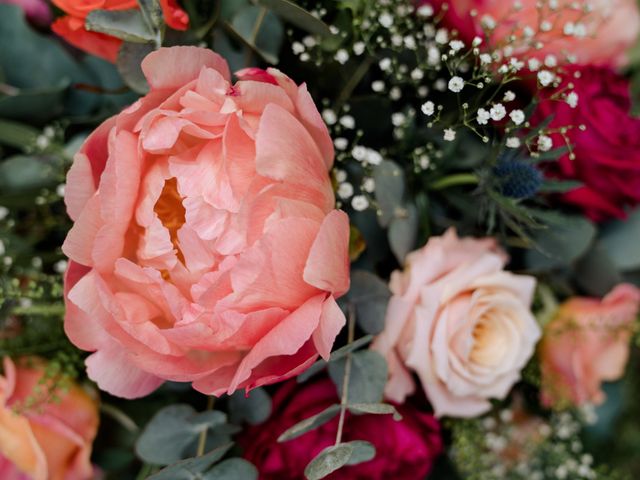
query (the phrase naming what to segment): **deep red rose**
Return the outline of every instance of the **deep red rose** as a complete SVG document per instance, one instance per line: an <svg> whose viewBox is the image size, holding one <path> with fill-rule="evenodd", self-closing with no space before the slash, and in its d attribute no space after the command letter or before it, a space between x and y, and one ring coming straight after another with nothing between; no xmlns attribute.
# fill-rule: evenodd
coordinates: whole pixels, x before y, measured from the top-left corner
<svg viewBox="0 0 640 480"><path fill-rule="evenodd" d="M278 436L291 426L321 411L339 401L334 385L329 379L324 379L301 385L292 380L279 389L273 399L273 412L271 418L262 424L245 431L239 441L246 450L244 456L258 467L261 480L303 480L305 466L321 451L335 442L338 422L338 417L319 428L287 442L277 443ZM373 460L357 465L342 468L326 478L330 480L420 480L426 477L443 448L439 424L432 415L419 411L410 405L406 404L397 407L404 419L395 422L391 415L352 415L347 413L344 428L343 441L364 440L371 442L376 448L377 454Z"/></svg>
<svg viewBox="0 0 640 480"><path fill-rule="evenodd" d="M572 108L564 101L543 101L534 117L539 121L554 115L550 128L573 126L568 132L568 138L574 149L575 160L566 155L557 161L547 165L547 176L580 181L585 185L563 195L564 200L583 209L587 216L595 221L602 221L613 217L625 218L625 207L634 207L640 203L640 120L630 116L631 103L628 80L607 68L577 66L565 76L565 83L572 82L579 99L576 108ZM565 144L560 135L554 135L554 148ZM579 78L574 78L575 71L581 72ZM587 128L582 132L579 125L583 125Z"/></svg>

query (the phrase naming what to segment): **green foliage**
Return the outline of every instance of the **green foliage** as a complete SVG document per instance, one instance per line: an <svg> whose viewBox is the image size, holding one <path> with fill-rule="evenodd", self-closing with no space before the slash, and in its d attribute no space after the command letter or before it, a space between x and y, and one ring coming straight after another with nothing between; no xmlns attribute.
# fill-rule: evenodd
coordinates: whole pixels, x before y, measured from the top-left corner
<svg viewBox="0 0 640 480"><path fill-rule="evenodd" d="M372 334L378 334L384 329L386 311L388 302L391 295L388 285L377 276L369 272L362 270L354 270L351 274L351 282L350 289L343 301L355 308L355 312L358 325L367 333Z"/></svg>
<svg viewBox="0 0 640 480"><path fill-rule="evenodd" d="M351 369L348 381L348 388L347 403L377 403L382 400L384 388L387 378L387 369L386 362L380 354L371 350L364 350L352 354L349 358L329 363L329 374L338 389L339 395L342 396L346 365L347 361L351 360Z"/></svg>
<svg viewBox="0 0 640 480"><path fill-rule="evenodd" d="M271 415L271 399L265 389L261 388L256 388L247 393L243 391L238 391L229 397L228 407L229 409L230 421L235 424L240 424L244 422L254 425L264 422Z"/></svg>

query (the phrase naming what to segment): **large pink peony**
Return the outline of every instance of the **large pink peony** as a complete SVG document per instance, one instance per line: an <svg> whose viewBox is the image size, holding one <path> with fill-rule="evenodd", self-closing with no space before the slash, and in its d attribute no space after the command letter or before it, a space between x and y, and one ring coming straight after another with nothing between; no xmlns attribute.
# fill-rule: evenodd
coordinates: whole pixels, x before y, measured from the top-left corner
<svg viewBox="0 0 640 480"><path fill-rule="evenodd" d="M630 341L636 319L640 310L640 289L630 284L620 284L602 299L577 297L571 298L561 306L554 318L545 328L544 337L540 347L542 382L542 401L548 405L581 405L586 403L601 404L605 398L601 388L602 381L613 381L623 377L630 350Z"/></svg>
<svg viewBox="0 0 640 480"><path fill-rule="evenodd" d="M97 432L99 419L97 402L77 385L72 385L67 391L55 390L60 401L52 401L37 395L35 391L44 373L45 365L43 361L34 357L18 359L15 363L7 357L3 361L4 373L0 378L0 479L6 480L88 480L94 477L94 469L90 462L92 444ZM36 404L30 407L25 403L30 399L36 399ZM46 391L46 386L40 384L41 390Z"/></svg>
<svg viewBox="0 0 640 480"><path fill-rule="evenodd" d="M388 306L385 329L374 341L372 348L386 356L389 367L389 378L385 392L388 398L399 403L416 389L411 373L416 372L437 416L473 417L490 410L490 398L504 398L520 376L520 372L533 353L541 331L530 309L536 282L534 278L504 271L506 256L497 246L494 239L458 238L454 230L450 230L441 237L432 237L424 248L409 254L405 270L392 273L390 285L393 295Z"/></svg>
<svg viewBox="0 0 640 480"><path fill-rule="evenodd" d="M640 31L640 14L636 0L557 0L555 9L550 1L522 0L518 2L521 6L517 9L513 0L428 0L419 2L441 6L448 3L449 11L445 18L446 23L460 32L461 37L469 42L477 35L483 36L482 24L496 24L490 32L490 44L495 47L513 46L514 54L527 58L534 57L542 61L549 54L554 54L559 62L573 57L578 63L615 66L624 66L628 61L627 51L634 45Z"/></svg>
<svg viewBox="0 0 640 480"><path fill-rule="evenodd" d="M68 175L65 199L69 214L75 222L62 248L71 260L66 277L66 333L78 347L95 352L86 361L89 376L103 389L115 395L131 398L148 394L166 380L192 382L195 389L213 395L275 382L299 373L316 360L318 353L326 358L345 319L334 298L348 290L348 217L334 208L334 196L328 172L334 159L332 142L308 91L278 71L251 69L238 72L239 81L232 85L227 62L210 50L192 47L163 48L147 56L142 65L152 91L126 110L102 124L85 142Z"/></svg>

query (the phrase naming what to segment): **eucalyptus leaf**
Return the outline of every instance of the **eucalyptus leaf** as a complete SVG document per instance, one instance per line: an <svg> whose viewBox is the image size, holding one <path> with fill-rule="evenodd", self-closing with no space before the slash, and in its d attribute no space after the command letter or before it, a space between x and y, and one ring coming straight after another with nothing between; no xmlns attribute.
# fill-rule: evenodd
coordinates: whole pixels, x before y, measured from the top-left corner
<svg viewBox="0 0 640 480"><path fill-rule="evenodd" d="M50 163L48 163L46 157L41 157L17 155L9 158L0 163L0 190L4 193L11 192L32 191L46 186L55 184L57 180L56 172Z"/></svg>
<svg viewBox="0 0 640 480"><path fill-rule="evenodd" d="M232 444L227 444L216 449L204 455L198 457L186 459L165 468L159 472L149 477L149 480L201 480L206 477L201 475L216 462L220 460L227 452L231 448Z"/></svg>
<svg viewBox="0 0 640 480"><path fill-rule="evenodd" d="M384 389L387 379L387 365L385 359L377 352L370 350L357 351L351 355L351 367L348 388L347 403L378 403L382 400ZM329 375L336 386L340 397L342 397L346 362L349 358L329 363Z"/></svg>
<svg viewBox="0 0 640 480"><path fill-rule="evenodd" d="M351 277L351 281L350 290L343 300L354 305L356 310L356 319L360 327L366 332L370 334L379 334L384 328L386 312L388 303L391 296L387 283L372 273L362 270L353 270Z"/></svg>
<svg viewBox="0 0 640 480"><path fill-rule="evenodd" d="M146 426L136 443L135 449L138 456L147 463L158 465L167 465L181 460L189 447L197 438L203 430L224 425L227 417L220 411L209 411L197 414L191 405L178 404L169 406L162 409L156 414Z"/></svg>
<svg viewBox="0 0 640 480"><path fill-rule="evenodd" d="M366 345L372 341L374 335L366 335L366 336L359 338L348 344L332 352L329 359L329 362L335 361L345 357L349 353L358 349L361 347ZM318 373L327 366L328 362L321 359L316 362L304 372L297 377L298 383L303 383L314 375Z"/></svg>
<svg viewBox="0 0 640 480"><path fill-rule="evenodd" d="M325 37L329 37L333 35L327 25L323 22L304 9L292 2L287 0L258 0L259 4L268 8L281 17L305 31Z"/></svg>
<svg viewBox="0 0 640 480"><path fill-rule="evenodd" d="M102 10L98 9L90 11L85 20L85 28L90 31L102 33L115 37L127 42L142 43L148 43L153 42L157 39L157 34L147 23L140 10L136 9L122 10Z"/></svg>
<svg viewBox="0 0 640 480"><path fill-rule="evenodd" d="M319 480L329 475L335 471L348 464L353 452L353 446L347 443L343 443L338 445L328 447L321 451L306 467L304 473L307 480Z"/></svg>
<svg viewBox="0 0 640 480"><path fill-rule="evenodd" d="M284 29L282 23L276 15L269 11L264 7L250 5L242 9L236 13L230 23L227 23L227 27L246 45L261 56L267 62L273 64L277 64L280 50L284 37Z"/></svg>
<svg viewBox="0 0 640 480"><path fill-rule="evenodd" d="M582 182L570 180L555 180L549 179L544 181L538 191L541 193L565 193L583 186Z"/></svg>
<svg viewBox="0 0 640 480"><path fill-rule="evenodd" d="M569 266L584 255L592 245L596 235L596 228L590 221L580 216L557 216L558 220L548 224L548 228L536 232L533 236L536 248L528 250L525 255L527 266L532 270L538 271L551 270L556 268Z"/></svg>
<svg viewBox="0 0 640 480"><path fill-rule="evenodd" d="M402 210L402 204L405 188L404 174L401 168L394 162L385 160L378 165L374 171L374 176L376 188L376 198L380 213L378 218L379 224L387 228L399 210Z"/></svg>
<svg viewBox="0 0 640 480"><path fill-rule="evenodd" d="M332 405L324 410L315 415L304 420L289 428L278 437L278 442L284 442L298 437L306 433L315 429L331 420L340 412L340 405Z"/></svg>
<svg viewBox="0 0 640 480"><path fill-rule="evenodd" d="M246 422L252 425L260 424L267 419L271 412L271 399L266 391L262 388L255 388L247 394L242 391L237 391L229 397L229 412L231 422L236 423Z"/></svg>
<svg viewBox="0 0 640 480"><path fill-rule="evenodd" d="M140 10L147 26L152 31L157 31L164 27L164 18L161 6L159 0L137 0L138 5L140 6Z"/></svg>
<svg viewBox="0 0 640 480"><path fill-rule="evenodd" d="M348 406L349 411L353 413L360 414L370 414L383 415L392 414L397 422L402 419L401 415L394 406L389 404L383 403L350 403Z"/></svg>
<svg viewBox="0 0 640 480"><path fill-rule="evenodd" d="M230 458L222 462L215 466L209 471L202 476L202 480L256 480L258 477L258 471L256 467L248 461L242 458Z"/></svg>
<svg viewBox="0 0 640 480"><path fill-rule="evenodd" d="M405 207L402 214L397 215L391 222L389 227L388 236L391 250L402 265L407 254L414 249L418 232L418 222L419 222L417 209L414 205L410 204Z"/></svg>
<svg viewBox="0 0 640 480"><path fill-rule="evenodd" d="M613 251L603 247L602 242L596 242L592 249L577 262L575 268L575 278L579 285L590 295L601 297L605 295L618 284L623 282L622 276L616 267L612 259Z"/></svg>
<svg viewBox="0 0 640 480"><path fill-rule="evenodd" d="M124 42L120 48L116 62L117 68L126 84L133 90L141 94L149 92L149 86L143 73L141 67L142 60L155 49L151 44L141 44Z"/></svg>
<svg viewBox="0 0 640 480"><path fill-rule="evenodd" d="M604 227L601 233L600 240L602 246L608 253L614 265L622 271L630 271L640 269L640 209L637 209L624 220L612 222Z"/></svg>
<svg viewBox="0 0 640 480"><path fill-rule="evenodd" d="M375 457L376 453L375 446L371 443L366 441L360 440L353 441L344 443L350 445L353 449L349 460L346 465L355 465L366 462L371 460Z"/></svg>

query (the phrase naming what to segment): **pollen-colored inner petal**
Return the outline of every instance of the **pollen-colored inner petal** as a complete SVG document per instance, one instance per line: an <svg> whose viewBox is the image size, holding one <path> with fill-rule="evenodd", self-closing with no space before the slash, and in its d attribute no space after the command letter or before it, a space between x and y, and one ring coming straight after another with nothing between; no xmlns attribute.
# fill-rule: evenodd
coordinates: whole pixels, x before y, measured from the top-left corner
<svg viewBox="0 0 640 480"><path fill-rule="evenodd" d="M481 318L476 325L473 331L474 346L470 354L470 360L475 363L489 367L493 367L497 366L505 355L507 350L507 344L508 338L498 319L491 318L490 313Z"/></svg>
<svg viewBox="0 0 640 480"><path fill-rule="evenodd" d="M179 247L177 231L184 225L185 221L186 211L182 203L182 198L179 193L177 187L177 179L173 177L166 180L163 189L159 198L154 206L154 210L164 227L169 231L171 242L177 251L177 255L181 262L184 263L184 257Z"/></svg>

